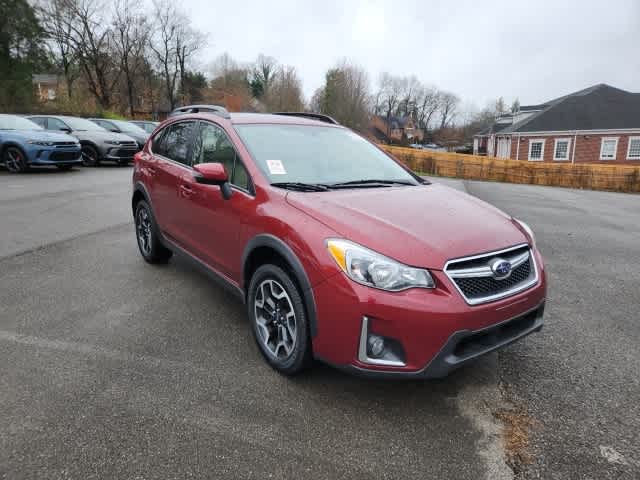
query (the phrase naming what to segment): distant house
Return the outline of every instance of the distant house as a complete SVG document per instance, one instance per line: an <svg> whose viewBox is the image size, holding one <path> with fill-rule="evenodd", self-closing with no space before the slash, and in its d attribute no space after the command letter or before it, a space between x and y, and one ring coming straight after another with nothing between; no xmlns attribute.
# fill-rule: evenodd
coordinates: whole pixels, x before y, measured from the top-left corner
<svg viewBox="0 0 640 480"><path fill-rule="evenodd" d="M53 101L59 96L59 92L60 84L58 75L52 74L34 74L32 77L32 82L36 91L37 98L42 102Z"/></svg>
<svg viewBox="0 0 640 480"><path fill-rule="evenodd" d="M410 143L422 142L424 137L424 131L417 126L413 118L409 116L402 117L394 116L389 117L378 115L374 115L371 120L370 128L372 136L381 141L388 143L399 143L405 139Z"/></svg>
<svg viewBox="0 0 640 480"><path fill-rule="evenodd" d="M474 154L484 154L501 158L531 161L586 163L623 163L640 161L640 93L632 93L603 84L601 84L537 105L523 106L516 112L499 117L491 127L474 136Z"/></svg>

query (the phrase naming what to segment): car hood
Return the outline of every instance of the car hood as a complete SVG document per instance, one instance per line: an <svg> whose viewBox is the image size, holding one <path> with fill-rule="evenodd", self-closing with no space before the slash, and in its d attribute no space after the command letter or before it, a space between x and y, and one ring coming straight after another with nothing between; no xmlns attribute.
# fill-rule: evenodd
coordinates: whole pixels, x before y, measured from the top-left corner
<svg viewBox="0 0 640 480"><path fill-rule="evenodd" d="M121 133L110 132L105 130L106 131L89 130L91 131L77 130L72 131L72 135L82 140L88 140L93 141L98 143L103 142L108 140L113 141L125 141L130 142L135 140L129 136Z"/></svg>
<svg viewBox="0 0 640 480"><path fill-rule="evenodd" d="M33 129L35 130L10 130L0 131L0 134L8 138L12 138L16 140L34 140L39 141L62 142L78 142L75 138L67 134L63 133L51 132L44 130Z"/></svg>
<svg viewBox="0 0 640 480"><path fill-rule="evenodd" d="M138 133L133 133L129 132L124 134L132 138L138 143L143 145L145 143L149 136L149 134Z"/></svg>
<svg viewBox="0 0 640 480"><path fill-rule="evenodd" d="M321 222L338 233L342 237L360 244L406 264L434 269L442 269L448 260L500 249L527 242L527 238L514 223L511 217L494 207L476 198L448 187L436 184L411 187L366 188L314 193L308 192L289 192L286 198L288 203Z"/></svg>

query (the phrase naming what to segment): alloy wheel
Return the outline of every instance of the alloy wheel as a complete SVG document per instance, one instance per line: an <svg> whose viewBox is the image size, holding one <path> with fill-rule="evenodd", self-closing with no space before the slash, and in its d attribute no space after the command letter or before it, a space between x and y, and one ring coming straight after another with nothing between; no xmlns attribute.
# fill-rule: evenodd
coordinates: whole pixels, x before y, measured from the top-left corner
<svg viewBox="0 0 640 480"><path fill-rule="evenodd" d="M5 154L5 165L8 170L13 173L20 173L23 169L23 156L21 152L15 148L9 148Z"/></svg>
<svg viewBox="0 0 640 480"><path fill-rule="evenodd" d="M136 229L138 242L143 255L148 256L151 254L152 248L152 227L150 215L146 208L140 208L137 213L136 220Z"/></svg>
<svg viewBox="0 0 640 480"><path fill-rule="evenodd" d="M291 299L282 285L274 279L267 279L262 282L256 290L254 301L255 319L259 335L259 339L270 355L279 360L287 360L295 349L297 338L296 317Z"/></svg>
<svg viewBox="0 0 640 480"><path fill-rule="evenodd" d="M91 147L83 147L81 152L82 156L82 164L85 166L93 166L97 165L98 159L96 150Z"/></svg>

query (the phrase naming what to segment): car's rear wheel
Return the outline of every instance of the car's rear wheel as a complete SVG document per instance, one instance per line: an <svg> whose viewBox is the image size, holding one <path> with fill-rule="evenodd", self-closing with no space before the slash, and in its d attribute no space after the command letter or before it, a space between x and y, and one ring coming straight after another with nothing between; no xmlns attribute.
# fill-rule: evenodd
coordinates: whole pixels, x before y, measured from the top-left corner
<svg viewBox="0 0 640 480"><path fill-rule="evenodd" d="M98 152L94 146L88 145L83 145L81 149L82 157L82 164L87 167L91 167L99 165L99 156Z"/></svg>
<svg viewBox="0 0 640 480"><path fill-rule="evenodd" d="M163 245L160 240L158 228L150 208L146 201L142 200L137 203L135 211L135 222L136 236L139 249L142 256L147 262L154 264L165 263L172 257L172 252Z"/></svg>
<svg viewBox="0 0 640 480"><path fill-rule="evenodd" d="M14 173L22 173L28 170L28 164L26 156L22 150L18 147L10 146L5 149L4 154L4 162L5 166L9 172Z"/></svg>
<svg viewBox="0 0 640 480"><path fill-rule="evenodd" d="M277 265L267 264L258 268L251 279L248 294L248 312L256 342L263 356L273 368L286 375L293 375L301 371L311 363L312 351L307 318L302 297L296 285L288 273Z"/></svg>

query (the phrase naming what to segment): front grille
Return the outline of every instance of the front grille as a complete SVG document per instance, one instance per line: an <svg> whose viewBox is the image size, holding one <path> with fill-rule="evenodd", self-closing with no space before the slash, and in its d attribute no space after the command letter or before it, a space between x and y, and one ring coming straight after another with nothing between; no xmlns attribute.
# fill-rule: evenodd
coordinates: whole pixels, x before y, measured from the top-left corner
<svg viewBox="0 0 640 480"><path fill-rule="evenodd" d="M524 290L534 285L537 280L537 273L529 245L524 245L500 251L448 262L445 268L445 272L456 286L467 302L473 305L495 300L509 296ZM505 278L501 278L492 270L491 265L498 259L508 261L512 266L510 274Z"/></svg>
<svg viewBox="0 0 640 480"><path fill-rule="evenodd" d="M49 160L54 161L67 161L76 160L80 158L80 151L54 151L49 155Z"/></svg>
<svg viewBox="0 0 640 480"><path fill-rule="evenodd" d="M113 154L114 156L124 158L128 158L133 157L136 152L139 151L135 148L120 148L116 150L115 150Z"/></svg>
<svg viewBox="0 0 640 480"><path fill-rule="evenodd" d="M544 305L538 308L506 322L475 332L461 340L456 346L453 352L455 356L462 360L476 356L480 354L488 352L496 347L516 339L526 332L534 327L538 318L542 317L544 310Z"/></svg>
<svg viewBox="0 0 640 480"><path fill-rule="evenodd" d="M76 146L78 145L77 142L69 141L60 141L58 142L54 142L55 147L58 148L66 148Z"/></svg>

